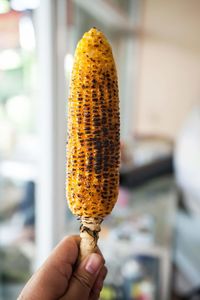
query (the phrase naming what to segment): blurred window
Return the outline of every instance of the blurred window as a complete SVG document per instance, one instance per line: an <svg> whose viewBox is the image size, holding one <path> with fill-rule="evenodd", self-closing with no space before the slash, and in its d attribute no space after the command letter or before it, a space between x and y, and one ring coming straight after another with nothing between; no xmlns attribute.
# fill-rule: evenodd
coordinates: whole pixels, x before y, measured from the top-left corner
<svg viewBox="0 0 200 300"><path fill-rule="evenodd" d="M0 299L9 300L16 299L19 290L29 276L31 271L32 259L34 252L34 233L35 215L34 211L35 195L35 181L37 154L36 107L36 74L35 33L33 21L34 9L37 1L8 1L2 0L0 4L0 78L1 82L0 89L0 259L1 263L0 274Z"/></svg>

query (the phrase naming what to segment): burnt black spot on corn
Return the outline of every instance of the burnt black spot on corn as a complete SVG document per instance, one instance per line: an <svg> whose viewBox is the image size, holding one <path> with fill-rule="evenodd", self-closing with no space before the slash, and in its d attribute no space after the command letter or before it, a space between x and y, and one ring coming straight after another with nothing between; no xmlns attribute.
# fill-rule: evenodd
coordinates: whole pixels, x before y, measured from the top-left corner
<svg viewBox="0 0 200 300"><path fill-rule="evenodd" d="M80 217L89 218L103 218L112 211L118 196L119 174L120 147L119 132L120 128L118 88L117 75L111 47L103 34L93 27L89 32L85 33L83 37L79 42L75 52L68 106L68 132L67 155L67 167L66 190L67 199L72 213ZM80 205L80 197L82 201Z"/></svg>

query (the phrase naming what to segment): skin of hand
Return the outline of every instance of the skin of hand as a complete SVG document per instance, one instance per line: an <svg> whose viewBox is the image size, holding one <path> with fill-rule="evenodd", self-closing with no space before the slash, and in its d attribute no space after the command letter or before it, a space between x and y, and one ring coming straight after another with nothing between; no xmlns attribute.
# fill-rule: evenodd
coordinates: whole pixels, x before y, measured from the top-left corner
<svg viewBox="0 0 200 300"><path fill-rule="evenodd" d="M79 263L77 263L78 259L79 251L80 237L76 236L70 236L62 240L54 250L43 265L40 268L31 278L25 286L17 300L85 300L95 300L99 299L100 292L103 286L103 283L107 273L107 269L105 265L105 261L100 251L96 253L91 254Z"/></svg>

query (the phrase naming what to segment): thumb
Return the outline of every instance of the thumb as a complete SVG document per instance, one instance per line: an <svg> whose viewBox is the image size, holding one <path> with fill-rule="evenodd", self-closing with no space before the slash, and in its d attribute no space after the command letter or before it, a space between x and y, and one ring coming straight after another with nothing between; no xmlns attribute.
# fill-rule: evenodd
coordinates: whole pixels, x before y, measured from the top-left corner
<svg viewBox="0 0 200 300"><path fill-rule="evenodd" d="M104 264L104 260L102 256L98 254L94 253L93 253L83 260L77 268L72 275L71 280L70 280L68 289L65 295L62 299L65 300L69 299L78 300L88 300L89 297L92 289L96 280L101 269Z"/></svg>

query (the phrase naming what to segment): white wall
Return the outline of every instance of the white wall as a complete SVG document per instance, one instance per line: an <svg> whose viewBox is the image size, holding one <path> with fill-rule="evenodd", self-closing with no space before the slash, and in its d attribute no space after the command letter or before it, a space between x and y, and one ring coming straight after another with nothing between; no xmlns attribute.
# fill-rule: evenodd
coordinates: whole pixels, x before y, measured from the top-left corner
<svg viewBox="0 0 200 300"><path fill-rule="evenodd" d="M200 1L198 0L146 0L144 3L143 20L143 28L141 38L141 46L139 76L139 84L137 98L136 131L143 134L153 134L164 135L172 138L176 136L180 128L185 117L195 103L200 102Z"/></svg>

